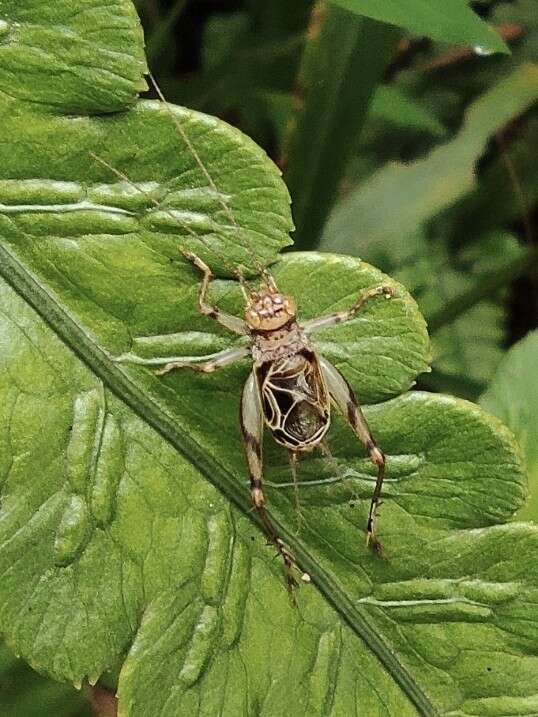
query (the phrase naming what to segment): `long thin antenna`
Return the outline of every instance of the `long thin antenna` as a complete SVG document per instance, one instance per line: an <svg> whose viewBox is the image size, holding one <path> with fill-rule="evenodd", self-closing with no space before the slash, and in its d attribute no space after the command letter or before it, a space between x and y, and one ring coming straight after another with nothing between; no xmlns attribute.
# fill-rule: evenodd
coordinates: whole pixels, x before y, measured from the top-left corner
<svg viewBox="0 0 538 717"><path fill-rule="evenodd" d="M157 82L151 71L148 69L148 75L159 97L177 130L207 181L212 190L214 191L222 208L230 221L239 233L240 229L233 212L231 208L224 199L215 182L201 158L198 152L185 131L177 117L172 110ZM243 242L238 237L238 241L249 253L258 272L265 277L269 273L266 268L261 265L249 246Z"/></svg>
<svg viewBox="0 0 538 717"><path fill-rule="evenodd" d="M242 286L246 286L249 289L248 283L244 277L243 273L239 267L234 267L221 252L207 242L206 239L198 234L187 224L178 220L178 218L142 187L133 181L123 172L114 167L100 156L90 151L89 156L116 176L124 181L148 199L155 207L166 214L181 227L185 229L192 237L203 244L208 250L212 252L220 258L226 268L236 275Z"/></svg>
<svg viewBox="0 0 538 717"><path fill-rule="evenodd" d="M207 168L201 159L196 149L176 116L175 116L150 70L148 70L148 75L159 97L177 130L183 140L184 141L210 186L217 196L222 207L232 224L237 228L239 228L234 215L230 207L224 200Z"/></svg>

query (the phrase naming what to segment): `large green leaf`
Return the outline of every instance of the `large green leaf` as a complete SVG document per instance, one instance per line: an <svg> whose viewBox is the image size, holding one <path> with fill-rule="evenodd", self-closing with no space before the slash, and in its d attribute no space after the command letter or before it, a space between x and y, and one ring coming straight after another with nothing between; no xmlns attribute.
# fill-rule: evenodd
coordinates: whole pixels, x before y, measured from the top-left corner
<svg viewBox="0 0 538 717"><path fill-rule="evenodd" d="M538 521L538 331L533 331L511 348L505 357L486 392L481 396L480 403L484 408L500 418L512 429L520 442L528 464L530 485L530 501L518 512L518 518Z"/></svg>
<svg viewBox="0 0 538 717"><path fill-rule="evenodd" d="M428 344L423 320L405 289L362 261L331 255L289 255L273 266L280 287L298 297L301 319L348 305L362 288L387 283L395 285L396 298L372 302L354 321L319 334L318 347L340 367L365 402L386 401L365 409L373 430L389 459L380 528L385 560L367 551L363 529L376 474L347 428L337 420L331 439L334 459L310 457L300 471L304 523L299 524L284 453L270 444L266 456L269 501L275 522L313 582L299 591L296 610L288 603L281 572L251 513L237 422L237 399L249 367L246 362L210 377L179 372L161 379L145 366L118 365L112 358L129 351L142 356L206 351L228 345L230 338L196 311L197 274L179 257L177 246L196 248L222 275L242 261L254 272L275 258L290 229L288 196L273 165L248 139L214 119L174 107L180 133L167 110L148 102L112 118L48 117L6 98L1 109L5 141L0 144L0 566L0 628L31 665L58 678L76 683L118 670L119 712L124 717L199 715L437 715L530 715L536 712L536 531L532 526L502 525L525 499L525 478L511 433L476 407L454 399L419 393L400 396L427 365ZM243 302L236 282L221 279L213 294L222 306L239 313ZM122 181L89 156L96 152L130 179Z"/></svg>
<svg viewBox="0 0 538 717"><path fill-rule="evenodd" d="M466 0L452 0L448 3L441 0L385 0L381 2L374 0L331 0L331 2L351 11L376 20L405 28L415 34L424 35L443 42L477 45L490 52L507 51L506 46L495 30L473 13Z"/></svg>
<svg viewBox="0 0 538 717"><path fill-rule="evenodd" d="M146 69L141 28L131 0L111 0L105 4L89 0L77 0L76 4L67 0L56 0L52 3L35 0L0 0L0 91L17 98L73 113L112 112L134 102L139 92L146 88L143 74Z"/></svg>
<svg viewBox="0 0 538 717"><path fill-rule="evenodd" d="M106 261L112 276L114 260L122 262L123 248L141 220L147 241L138 251L141 255L159 248L165 267L178 257L178 245L195 249L215 267L229 273L240 263L254 270L274 259L279 249L290 243L288 232L292 228L288 194L276 167L268 162L262 150L231 127L224 128L215 118L178 108L166 110L159 102L140 102L130 113L75 121L71 118L43 116L12 100L0 97L0 119L5 137L16 142L18 152L6 152L0 191L4 222L41 236L48 248L44 254L59 252L55 266L51 268L60 284L67 281L59 266L63 263L61 244L70 244L71 234L109 234L115 237L106 243ZM98 286L90 266L100 261L98 244L86 242L86 266L81 268L82 280L98 305L103 293L109 296L109 280ZM115 274L116 301L122 317L132 312L131 302L122 291L122 276ZM119 178L102 166L99 159L121 169L129 181ZM134 263L123 278L133 281ZM139 281L145 284L148 279L140 265ZM211 185L207 187L206 164L211 168ZM177 132L174 121L181 121L184 137ZM48 240L50 234L62 236L61 242Z"/></svg>
<svg viewBox="0 0 538 717"><path fill-rule="evenodd" d="M522 579L520 561L533 555L534 531L520 526L483 528L508 517L520 505L525 487L509 433L467 403L420 394L406 396L368 410L368 419L389 456L390 471L382 517L387 560L367 554L361 530L374 475L347 431L340 425L332 441L338 470L319 459L304 465L302 496L306 522L299 539L292 537L296 519L284 455L270 455L271 505L322 592L306 587L300 591L298 610L288 605L279 568L248 522L201 476L197 468L217 483L233 470L225 489L234 492L237 503L247 506L235 420L238 390L246 368L213 377L174 376L166 385L143 369L128 370L131 381L148 384L147 409L132 413L127 387L115 384L113 365L106 370L120 400L65 347L7 286L2 295L3 398L6 469L3 484L1 569L4 577L0 594L2 625L33 663L65 679L96 678L101 670L127 655L119 682L121 715L197 713L249 714L264 706L262 714L281 715L284 703L289 713L348 714L358 703L366 714L415 714L409 699L427 716L460 709L459 714L528 714L538 665L529 650L534 639L532 615L524 606L534 595L535 575L529 570ZM180 425L186 422L207 453L205 461L192 461L192 449ZM182 458L147 423L154 420L191 459ZM387 667L385 671L357 635L361 635ZM91 338L81 332L79 352L91 346ZM300 690L285 691L291 673ZM49 294L41 307L45 314L51 308ZM289 277L301 288L297 272Z"/></svg>

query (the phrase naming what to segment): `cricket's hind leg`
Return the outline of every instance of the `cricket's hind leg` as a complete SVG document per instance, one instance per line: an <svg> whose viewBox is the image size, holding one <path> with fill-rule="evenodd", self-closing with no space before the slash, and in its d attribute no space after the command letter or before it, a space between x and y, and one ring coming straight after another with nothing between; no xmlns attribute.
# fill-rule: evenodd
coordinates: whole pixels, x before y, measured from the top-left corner
<svg viewBox="0 0 538 717"><path fill-rule="evenodd" d="M285 566L288 590L292 593L294 589L298 584L298 578L308 583L310 579L308 574L300 570L295 558L282 540L265 509L265 499L262 486L263 478L262 444L263 436L263 412L255 373L252 371L244 387L241 402L241 429L249 473L252 503L261 521L268 539L276 548L283 560Z"/></svg>
<svg viewBox="0 0 538 717"><path fill-rule="evenodd" d="M366 449L372 462L377 468L377 478L370 505L366 529L366 542L377 554L382 554L382 547L376 535L376 528L377 510L379 506L383 482L385 475L385 456L377 445L371 433L365 418L350 386L337 369L321 356L320 365L332 399L341 413L345 418Z"/></svg>

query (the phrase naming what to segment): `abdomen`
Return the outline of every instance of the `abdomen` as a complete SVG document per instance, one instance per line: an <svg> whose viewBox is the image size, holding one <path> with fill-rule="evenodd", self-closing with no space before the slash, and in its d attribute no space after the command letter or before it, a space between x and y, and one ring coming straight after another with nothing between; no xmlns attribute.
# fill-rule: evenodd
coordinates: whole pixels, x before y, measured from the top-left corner
<svg viewBox="0 0 538 717"><path fill-rule="evenodd" d="M330 398L315 353L307 350L303 351L288 357L265 363L256 368L265 420L276 441L292 450L299 451L311 450L322 440L330 424Z"/></svg>

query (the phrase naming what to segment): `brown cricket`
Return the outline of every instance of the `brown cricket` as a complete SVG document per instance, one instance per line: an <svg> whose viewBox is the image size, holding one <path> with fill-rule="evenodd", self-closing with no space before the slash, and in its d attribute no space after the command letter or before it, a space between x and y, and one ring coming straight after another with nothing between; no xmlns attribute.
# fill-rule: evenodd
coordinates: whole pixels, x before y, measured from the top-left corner
<svg viewBox="0 0 538 717"><path fill-rule="evenodd" d="M284 543L265 509L262 451L264 424L268 427L276 441L288 449L293 479L297 497L296 463L299 455L319 447L328 453L324 440L330 425L331 404L342 414L364 446L371 460L377 467L377 478L371 501L366 528L367 542L380 553L381 548L376 536L375 519L385 473L385 458L372 436L367 423L351 388L339 371L313 348L307 336L314 331L347 321L354 317L368 300L378 296L393 297L393 289L386 285L363 291L349 309L298 323L295 299L278 291L274 277L252 257L262 278L262 288L254 291L245 280L241 267L231 267L225 256L125 174L98 155L90 152L90 157L146 197L157 210L164 211L190 235L222 259L224 265L236 275L243 291L246 304L245 319L225 313L209 303L207 296L213 273L207 264L194 253L180 249L184 256L200 270L202 277L198 300L201 313L213 319L232 332L250 338L248 344L203 357L185 357L170 359L144 359L128 354L116 359L121 362L144 364L166 364L156 372L161 375L183 368L209 373L247 357L252 358L253 368L244 386L240 406L241 429L248 467L252 501L264 527L268 538L276 547L285 562L290 588L296 583L294 576L301 573L294 557ZM231 224L239 230L238 223L193 144L150 73L150 78L171 120L210 187L214 192ZM310 577L303 572L302 578L307 581Z"/></svg>
<svg viewBox="0 0 538 717"><path fill-rule="evenodd" d="M332 405L341 413L361 441L377 469L377 478L370 506L366 529L367 540L376 550L380 549L375 530L375 519L385 472L385 458L372 436L352 389L339 371L313 348L307 336L314 331L350 320L368 300L383 295L389 299L393 294L392 287L384 285L363 292L349 309L309 320L301 324L297 321L295 300L290 296L281 294L272 275L264 270L262 289L248 291L242 283L246 304L245 319L225 313L208 302L207 296L212 274L210 268L197 256L190 252L181 252L203 273L198 300L201 313L215 320L231 332L250 337L249 345L225 350L207 357L186 357L166 363L157 373L162 375L185 367L208 374L246 357L252 358L253 368L243 388L240 407L240 421L250 480L252 503L259 514L268 536L284 559L290 584L294 582L293 574L298 568L294 558L283 542L265 510L262 451L264 424L268 427L276 441L288 449L293 477L296 486L296 464L299 454L321 447L330 425Z"/></svg>

